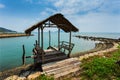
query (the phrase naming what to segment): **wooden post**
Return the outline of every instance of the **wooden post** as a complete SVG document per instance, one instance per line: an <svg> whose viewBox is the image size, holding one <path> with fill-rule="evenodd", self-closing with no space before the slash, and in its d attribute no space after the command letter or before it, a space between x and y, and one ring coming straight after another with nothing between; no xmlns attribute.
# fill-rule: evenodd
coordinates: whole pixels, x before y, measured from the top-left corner
<svg viewBox="0 0 120 80"><path fill-rule="evenodd" d="M60 28L58 28L58 50L60 50Z"/></svg>
<svg viewBox="0 0 120 80"><path fill-rule="evenodd" d="M51 34L49 29L49 48L51 45Z"/></svg>
<svg viewBox="0 0 120 80"><path fill-rule="evenodd" d="M36 44L35 45L39 44L38 43L36 39Z"/></svg>
<svg viewBox="0 0 120 80"><path fill-rule="evenodd" d="M41 46L42 50L43 50L43 25L41 28ZM44 52L42 51L42 63L44 63Z"/></svg>
<svg viewBox="0 0 120 80"><path fill-rule="evenodd" d="M25 49L24 45L22 46L23 50L22 61L23 65L25 65Z"/></svg>
<svg viewBox="0 0 120 80"><path fill-rule="evenodd" d="M43 50L43 27L41 27L41 47Z"/></svg>
<svg viewBox="0 0 120 80"><path fill-rule="evenodd" d="M40 47L40 27L38 27L38 44Z"/></svg>
<svg viewBox="0 0 120 80"><path fill-rule="evenodd" d="M71 32L70 30L69 41L69 50L68 57L70 57L71 49L70 51L71 47L70 49L71 45Z"/></svg>

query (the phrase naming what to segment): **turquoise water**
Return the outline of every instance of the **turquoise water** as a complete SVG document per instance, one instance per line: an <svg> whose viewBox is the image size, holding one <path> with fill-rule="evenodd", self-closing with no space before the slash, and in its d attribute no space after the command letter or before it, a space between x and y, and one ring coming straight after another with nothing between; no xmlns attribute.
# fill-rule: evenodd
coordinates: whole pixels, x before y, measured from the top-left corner
<svg viewBox="0 0 120 80"><path fill-rule="evenodd" d="M0 39L0 71L2 71L10 69L15 67L23 65L22 64L22 47L23 43L25 45L26 55L28 55L28 56L32 54L32 50L34 46L33 44L35 44L35 40L37 40L37 35L38 34L34 33L35 36L25 37L8 38L4 38ZM85 51L90 49L94 48L95 44L94 46L95 42L87 40L79 39L75 37L72 37L72 43L76 44L75 45L73 49L72 54L79 52ZM75 33L71 35L77 35L77 34L81 35L90 36L103 37L112 38L116 38L116 39L120 37L120 33ZM51 33L51 40L52 38L51 42L52 46L57 46L57 33L53 33L55 32ZM48 46L48 42L49 38L48 37L48 33L44 33L44 48L45 50ZM65 33L61 33L61 37L60 40L63 41L68 41L69 39L69 35L67 32L67 34ZM28 64L33 62L32 59L27 59L26 62Z"/></svg>

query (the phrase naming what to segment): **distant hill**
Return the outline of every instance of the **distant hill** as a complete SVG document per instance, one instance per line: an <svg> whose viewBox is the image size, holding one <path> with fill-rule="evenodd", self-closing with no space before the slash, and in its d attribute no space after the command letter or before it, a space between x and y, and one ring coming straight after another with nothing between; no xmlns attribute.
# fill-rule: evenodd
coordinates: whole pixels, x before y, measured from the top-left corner
<svg viewBox="0 0 120 80"><path fill-rule="evenodd" d="M0 28L0 33L15 33L17 32L9 29L8 29L1 27Z"/></svg>

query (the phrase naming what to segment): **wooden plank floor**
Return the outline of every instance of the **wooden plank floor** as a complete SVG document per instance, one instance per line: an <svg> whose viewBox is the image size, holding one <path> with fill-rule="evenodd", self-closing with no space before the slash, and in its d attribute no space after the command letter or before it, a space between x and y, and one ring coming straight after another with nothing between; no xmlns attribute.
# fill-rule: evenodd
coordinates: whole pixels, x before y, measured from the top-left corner
<svg viewBox="0 0 120 80"><path fill-rule="evenodd" d="M50 64L50 63L42 65L43 71L44 72L36 71L32 71L30 74L30 71L27 71L20 75L13 75L6 78L5 80L33 80L38 77L42 74L45 74L49 76L50 75L52 75L55 79L56 80L63 80L63 78L69 77L69 78L73 76L76 77L80 70L80 60L79 62L78 58L69 58L67 59L55 62ZM27 75L29 76L26 76Z"/></svg>
<svg viewBox="0 0 120 80"><path fill-rule="evenodd" d="M42 73L49 75L54 75L54 78L59 78L63 76L70 75L68 74L74 73L80 70L80 60L79 62L78 58L70 58L68 59L67 59L60 61L54 63L50 65L46 65L44 66L43 64L43 70L44 72Z"/></svg>
<svg viewBox="0 0 120 80"><path fill-rule="evenodd" d="M45 63L43 64L48 63L61 60L66 59L68 58L66 54L62 52L58 51L49 51L51 52L46 52L44 56L44 60L43 63Z"/></svg>

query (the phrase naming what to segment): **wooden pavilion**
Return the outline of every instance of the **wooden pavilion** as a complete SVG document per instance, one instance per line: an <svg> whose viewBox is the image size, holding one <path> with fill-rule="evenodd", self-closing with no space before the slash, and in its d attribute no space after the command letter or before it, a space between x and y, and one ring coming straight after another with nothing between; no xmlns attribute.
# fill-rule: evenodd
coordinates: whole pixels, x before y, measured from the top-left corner
<svg viewBox="0 0 120 80"><path fill-rule="evenodd" d="M43 63L46 63L60 60L65 59L70 57L70 54L74 46L73 42L72 44L71 41L71 32L75 32L79 31L76 27L69 22L62 14L56 14L52 16L51 16L48 18L32 26L26 30L25 29L25 33L30 35L33 30L37 28L38 30L38 40L36 42L36 48L35 48L38 55L37 54L37 58L39 55L39 58L37 60ZM44 28L58 28L58 47L56 48L51 46L51 35L49 30L49 46L47 51L46 52L43 48L44 46L44 42L43 33ZM69 42L64 41L60 41L60 30L61 28L64 32L69 33L70 33L69 38ZM68 50L68 52L66 55L65 50ZM52 50L49 50L50 49Z"/></svg>

